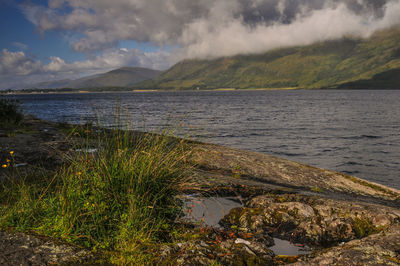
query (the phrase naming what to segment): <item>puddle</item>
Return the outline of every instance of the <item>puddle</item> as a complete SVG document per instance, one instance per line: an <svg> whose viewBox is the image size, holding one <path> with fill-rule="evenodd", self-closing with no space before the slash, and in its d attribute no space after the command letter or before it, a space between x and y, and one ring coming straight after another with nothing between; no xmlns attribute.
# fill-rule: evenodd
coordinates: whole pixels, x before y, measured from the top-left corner
<svg viewBox="0 0 400 266"><path fill-rule="evenodd" d="M99 149L95 148L85 148L83 149L76 149L73 151L77 152L92 153L98 152L96 151Z"/></svg>
<svg viewBox="0 0 400 266"><path fill-rule="evenodd" d="M305 246L301 247L286 240L282 240L277 238L274 238L275 245L268 248L270 249L277 255L284 255L293 256L305 254L309 254L312 250L307 246Z"/></svg>
<svg viewBox="0 0 400 266"><path fill-rule="evenodd" d="M28 164L26 163L19 163L12 166L15 167L20 167L25 166Z"/></svg>
<svg viewBox="0 0 400 266"><path fill-rule="evenodd" d="M232 209L238 207L242 207L243 205L238 197L202 197L198 195L188 195L181 197L184 203L183 207L184 217L181 218L186 221L209 226L216 228L222 227L217 223ZM269 247L276 255L284 255L293 256L305 254L309 254L311 252L311 248L307 246L303 246L291 243L288 241L275 238L274 239L275 246ZM241 239L237 239L235 243L245 243L249 241Z"/></svg>
<svg viewBox="0 0 400 266"><path fill-rule="evenodd" d="M217 228L221 226L217 223L233 208L244 206L240 203L240 199L237 197L212 197L190 196L185 196L183 199L184 202L183 211L185 215L183 218L185 221L189 221L195 223L199 223L204 225L211 226Z"/></svg>

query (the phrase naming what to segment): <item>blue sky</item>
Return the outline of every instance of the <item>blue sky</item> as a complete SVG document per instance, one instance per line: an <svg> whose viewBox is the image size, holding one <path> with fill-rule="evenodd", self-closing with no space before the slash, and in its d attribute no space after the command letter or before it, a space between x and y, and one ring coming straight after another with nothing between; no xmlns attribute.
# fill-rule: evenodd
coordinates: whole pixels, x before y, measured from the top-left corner
<svg viewBox="0 0 400 266"><path fill-rule="evenodd" d="M0 59L5 65L0 67L0 89L23 85L21 77L25 78L31 84L44 81L68 78L73 79L83 76L105 72L123 66L136 66L160 69L165 69L174 63L164 60L157 64L157 60L146 60L146 54L159 53L173 49L174 45L159 45L153 42L139 41L132 39L121 39L94 50L86 51L79 51L72 46L74 42L84 37L83 33L78 30L60 28L44 30L31 18L44 14L30 14L38 7L44 10L53 10L48 6L51 1L43 0L18 1L6 0L0 0ZM66 5L56 10L61 16L67 15L74 10L70 6ZM55 67L55 71L51 68L57 60L51 60L55 58L62 60L64 67ZM12 58L14 72L10 65L5 66ZM116 58L116 62L110 62L113 58L106 58L107 56ZM70 70L76 67L76 71ZM126 60L120 59L125 57Z"/></svg>
<svg viewBox="0 0 400 266"><path fill-rule="evenodd" d="M253 54L265 52L272 49L297 45L307 45L315 42L340 38L346 36L368 37L373 31L400 24L400 0L383 0L378 2L374 0L299 0L295 1L283 0L127 0L0 0L0 89L28 87L39 82L66 79L73 79L88 75L101 73L125 66L136 66L164 70L183 59L204 59L241 54Z"/></svg>
<svg viewBox="0 0 400 266"><path fill-rule="evenodd" d="M50 54L51 55L56 55L69 61L82 60L86 57L81 53L74 52L65 38L63 33L59 32L46 32L45 34L41 34L38 30L25 16L19 5L23 1L7 1L0 5L0 47L3 49L7 49L10 51L18 51L22 48L18 44L26 45L25 51L33 55L38 59L48 64ZM33 3L44 4L47 6L47 1L42 1L34 0Z"/></svg>

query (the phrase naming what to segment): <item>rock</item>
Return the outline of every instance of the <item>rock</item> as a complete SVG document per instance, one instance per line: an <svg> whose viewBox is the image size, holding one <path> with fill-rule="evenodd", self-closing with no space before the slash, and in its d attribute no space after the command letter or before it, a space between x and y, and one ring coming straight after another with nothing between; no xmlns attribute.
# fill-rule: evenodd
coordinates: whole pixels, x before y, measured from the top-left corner
<svg viewBox="0 0 400 266"><path fill-rule="evenodd" d="M235 240L235 244L241 244L250 245L251 243L250 242L240 238L238 238Z"/></svg>
<svg viewBox="0 0 400 266"><path fill-rule="evenodd" d="M195 240L189 241L173 248L170 250L176 250L176 253L171 253L169 257L162 257L160 262L166 261L170 262L172 260L179 265L209 265L213 263L220 263L224 265L272 265L274 254L262 243L250 241L238 238L236 240L230 239L209 245L204 245L204 240Z"/></svg>
<svg viewBox="0 0 400 266"><path fill-rule="evenodd" d="M274 203L274 199L270 197L266 197L263 195L261 195L253 198L247 202L246 206L252 208L265 207L273 203Z"/></svg>
<svg viewBox="0 0 400 266"><path fill-rule="evenodd" d="M173 248L169 246L165 245L161 246L161 247L159 251L159 255L161 259L164 259L168 257L173 252Z"/></svg>
<svg viewBox="0 0 400 266"><path fill-rule="evenodd" d="M388 229L376 234L371 235L359 240L354 240L332 248L321 251L311 256L301 258L303 261L292 264L297 266L304 265L400 265L400 225L398 224Z"/></svg>
<svg viewBox="0 0 400 266"><path fill-rule="evenodd" d="M198 182L205 181L205 186L211 190L215 189L215 185L223 183L242 184L247 184L251 183L260 188L265 188L266 190L285 191L289 189L300 191L312 191L316 188L321 191L328 191L333 192L337 195L343 195L352 200L350 197L356 197L362 195L370 198L383 200L393 203L399 206L400 202L395 203L400 198L400 191L392 188L370 182L351 176L301 164L280 158L254 152L235 149L216 145L199 143L193 146L193 152L189 161L200 170L195 172L199 175ZM209 179L210 173L214 173L213 180ZM236 169L240 169L239 178Z"/></svg>
<svg viewBox="0 0 400 266"><path fill-rule="evenodd" d="M35 236L19 233L0 232L0 265L46 265L51 264L74 263L91 260L94 256L87 250L68 244L57 243L47 238L42 238Z"/></svg>
<svg viewBox="0 0 400 266"><path fill-rule="evenodd" d="M196 178L194 187L190 186L189 191L223 192L229 194L238 194L251 197L243 207L234 209L220 221L225 231L212 231L206 235L194 240L180 239L182 243L161 245L159 252L160 262L182 265L207 265L219 263L225 265L270 265L274 263L302 261L297 265L371 264L400 265L399 236L400 209L387 206L400 207L400 195L399 191L353 177L313 167L266 155L208 144L192 143L193 150L187 171ZM5 162L11 150L15 151L16 164L29 163L17 169L25 174L37 171L38 165L51 174L58 166L62 165L71 146L57 124L30 118L24 123L29 132L9 137L6 131L0 128L0 159ZM0 232L0 265L42 265L56 263L77 263L91 256L87 250L65 244L58 244L54 241L24 234ZM276 234L295 242L330 248L312 255L300 256L276 256L267 248L274 244L271 236ZM314 187L321 191L317 196L310 196ZM0 171L0 178L8 176L9 170Z"/></svg>
<svg viewBox="0 0 400 266"><path fill-rule="evenodd" d="M311 196L287 194L281 195L274 195L268 194L263 196L258 196L249 200L245 207L237 208L233 210L226 216L222 219L221 224L227 228L236 226L243 231L253 232L264 230L267 232L277 232L284 235L285 238L299 242L317 245L330 246L341 242L364 237L377 232L393 224L400 219L398 210L393 208L366 203L354 202L350 204L346 201L320 198Z"/></svg>

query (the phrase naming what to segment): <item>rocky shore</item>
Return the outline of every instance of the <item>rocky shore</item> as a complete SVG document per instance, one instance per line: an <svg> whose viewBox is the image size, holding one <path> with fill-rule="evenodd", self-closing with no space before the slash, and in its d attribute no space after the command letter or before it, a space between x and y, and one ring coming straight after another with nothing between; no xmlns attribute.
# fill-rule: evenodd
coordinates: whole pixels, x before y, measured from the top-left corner
<svg viewBox="0 0 400 266"><path fill-rule="evenodd" d="M191 142L192 152L186 169L194 180L192 186L182 188L182 194L190 194L197 193L203 197L214 196L233 196L240 197L243 206L235 208L222 218L217 228L177 221L182 224L184 232L179 242L161 244L153 249L159 254L158 264L198 265L277 265L293 263L297 265L400 265L400 191L351 176L313 167L266 155L214 145ZM13 171L26 175L39 172L43 174L54 172L65 160L65 155L73 151L65 129L70 126L39 120L33 117L27 117L19 128L0 128L0 162L5 161L10 151L14 154ZM10 230L0 232L0 265L32 265L94 263L97 257L91 251L46 237L36 236L26 233L17 233ZM300 246L308 246L312 250L306 254L288 256L274 253L270 248L274 245L274 238L288 240ZM10 175L10 169L0 169L0 179Z"/></svg>

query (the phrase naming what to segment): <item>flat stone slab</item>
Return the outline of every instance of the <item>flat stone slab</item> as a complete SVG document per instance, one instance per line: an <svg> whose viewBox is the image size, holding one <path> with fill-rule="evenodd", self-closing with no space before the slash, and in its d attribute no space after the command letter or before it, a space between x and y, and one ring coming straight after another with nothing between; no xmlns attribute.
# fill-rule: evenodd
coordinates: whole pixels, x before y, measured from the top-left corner
<svg viewBox="0 0 400 266"><path fill-rule="evenodd" d="M398 224L389 228L389 229L376 234L371 235L362 239L351 241L332 248L324 250L316 254L312 257L306 258L302 261L292 264L297 266L316 265L400 265L400 225Z"/></svg>
<svg viewBox="0 0 400 266"><path fill-rule="evenodd" d="M361 196L388 201L400 207L400 191L396 189L388 187L351 176L294 162L288 160L254 152L241 150L210 144L199 144L194 146L193 154L191 159L193 164L199 169L201 169L198 173L201 179L217 182L219 177L223 182L242 183L247 182L260 187L269 186L271 190L288 189L302 193L316 192L327 195L344 194L355 196Z"/></svg>
<svg viewBox="0 0 400 266"><path fill-rule="evenodd" d="M13 233L0 231L0 265L39 265L60 264L69 262L72 263L78 263L91 258L92 257L90 252L84 249L71 245L59 243L49 238L43 238L22 233Z"/></svg>

